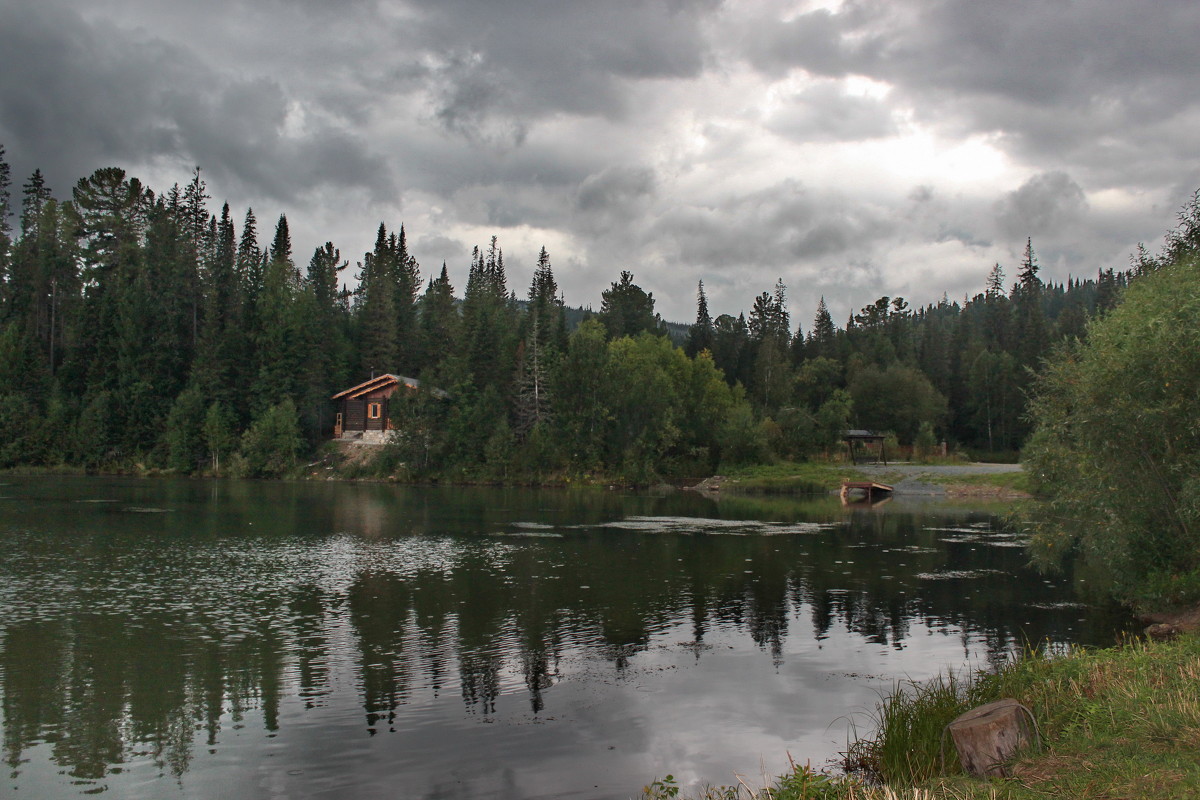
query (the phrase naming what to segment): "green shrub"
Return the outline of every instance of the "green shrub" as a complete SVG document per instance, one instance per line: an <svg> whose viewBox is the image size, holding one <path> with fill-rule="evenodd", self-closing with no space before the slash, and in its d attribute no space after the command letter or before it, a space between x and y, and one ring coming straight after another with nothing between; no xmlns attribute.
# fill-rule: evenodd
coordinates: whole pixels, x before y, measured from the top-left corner
<svg viewBox="0 0 1200 800"><path fill-rule="evenodd" d="M1034 519L1035 543L1044 552L1064 552L1077 542L1090 562L1107 566L1113 594L1126 601L1142 597L1149 576L1185 575L1200 568L1200 551L1195 544L1200 536L1200 413L1200 260L1193 256L1135 280L1112 311L1088 324L1087 340L1063 345L1048 362L1036 384L1030 407L1035 430L1025 450L1025 461L1035 492L1046 498L1046 514Z"/></svg>
<svg viewBox="0 0 1200 800"><path fill-rule="evenodd" d="M205 417L204 399L199 389L195 387L189 387L179 394L169 413L164 433L168 454L167 463L170 468L180 473L192 473L206 459L203 430Z"/></svg>
<svg viewBox="0 0 1200 800"><path fill-rule="evenodd" d="M243 435L238 459L235 467L230 470L248 477L275 477L285 474L295 466L302 444L298 415L294 403L289 398L263 412Z"/></svg>
<svg viewBox="0 0 1200 800"><path fill-rule="evenodd" d="M937 446L937 441L932 423L928 421L923 421L920 426L913 443L914 449L914 458L923 462L930 460L934 456Z"/></svg>

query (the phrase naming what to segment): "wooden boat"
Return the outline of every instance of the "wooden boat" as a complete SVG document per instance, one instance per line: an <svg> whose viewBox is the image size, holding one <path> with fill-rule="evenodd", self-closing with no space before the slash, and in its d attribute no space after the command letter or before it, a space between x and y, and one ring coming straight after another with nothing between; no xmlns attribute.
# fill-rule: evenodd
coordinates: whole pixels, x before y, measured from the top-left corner
<svg viewBox="0 0 1200 800"><path fill-rule="evenodd" d="M885 495L890 495L894 490L892 486L872 481L859 482L844 480L841 487L840 496L844 505L853 502L874 502Z"/></svg>

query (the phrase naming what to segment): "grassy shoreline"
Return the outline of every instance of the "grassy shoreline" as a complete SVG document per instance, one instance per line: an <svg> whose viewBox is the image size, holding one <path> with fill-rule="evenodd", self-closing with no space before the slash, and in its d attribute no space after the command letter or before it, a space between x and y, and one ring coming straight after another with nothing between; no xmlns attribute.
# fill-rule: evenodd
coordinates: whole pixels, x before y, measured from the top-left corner
<svg viewBox="0 0 1200 800"><path fill-rule="evenodd" d="M647 488L651 486L725 491L732 494L791 495L827 494L838 490L843 480L889 479L887 474L871 474L849 464L831 462L783 462L732 467L702 480L684 477L652 484L634 482L619 474L574 474L489 476L472 474L438 479L416 479L394 470L381 469L374 462L378 452L369 449L357 454L325 447L311 463L297 465L274 480L327 480L425 485L435 484L556 488L596 487ZM923 477L928 483L940 486L948 497L973 497L1002 500L1028 498L1024 473L1013 473ZM61 465L55 466L16 466L0 469L0 475L28 476L87 475L147 478L162 477L257 479L202 472L185 475L167 469L153 468L135 462L98 468Z"/></svg>
<svg viewBox="0 0 1200 800"><path fill-rule="evenodd" d="M995 671L964 676L947 675L922 684L898 685L875 711L876 733L851 743L845 760L848 776L819 775L805 765L775 779L772 785L752 790L744 785L706 788L695 794L681 794L675 785L660 780L645 787L642 797L651 800L679 796L705 799L751 797L779 800L918 798L925 800L1041 800L1051 798L1142 798L1158 800L1200 796L1200 761L1194 756L1200 740L1200 637L1192 631L1169 641L1131 640L1108 649L1075 649L1061 655L1029 654ZM1005 697L1015 698L1033 711L1044 747L1020 754L1011 765L1008 779L977 780L962 774L951 743L942 764L942 732L946 724L970 708Z"/></svg>

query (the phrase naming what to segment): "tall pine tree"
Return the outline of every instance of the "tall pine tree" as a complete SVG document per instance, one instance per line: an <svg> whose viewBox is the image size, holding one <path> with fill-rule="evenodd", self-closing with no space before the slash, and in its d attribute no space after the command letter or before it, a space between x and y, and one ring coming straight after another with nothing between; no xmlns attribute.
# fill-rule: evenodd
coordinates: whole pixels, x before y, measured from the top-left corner
<svg viewBox="0 0 1200 800"><path fill-rule="evenodd" d="M698 282L697 297L697 314L695 323L690 327L685 350L689 357L694 357L700 353L712 349L714 334L713 322L709 311L707 299L704 289L703 280Z"/></svg>

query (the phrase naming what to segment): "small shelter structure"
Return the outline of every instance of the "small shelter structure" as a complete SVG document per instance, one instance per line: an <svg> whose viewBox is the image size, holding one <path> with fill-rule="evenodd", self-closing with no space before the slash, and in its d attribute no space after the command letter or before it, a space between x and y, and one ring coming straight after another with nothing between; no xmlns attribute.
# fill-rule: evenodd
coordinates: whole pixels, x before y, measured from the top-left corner
<svg viewBox="0 0 1200 800"><path fill-rule="evenodd" d="M390 408L397 392L413 393L424 390L443 398L449 396L442 390L423 387L418 379L388 373L380 375L336 394L331 398L337 405L334 429L334 438L383 442L387 432L395 428Z"/></svg>
<svg viewBox="0 0 1200 800"><path fill-rule="evenodd" d="M868 430L846 430L843 435L843 439L847 443L850 462L855 465L861 461L867 462L887 464L885 441L885 436ZM874 445L874 452L871 451Z"/></svg>

